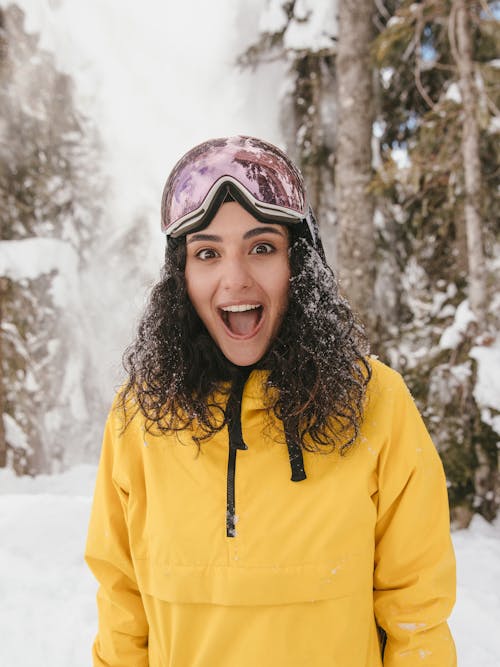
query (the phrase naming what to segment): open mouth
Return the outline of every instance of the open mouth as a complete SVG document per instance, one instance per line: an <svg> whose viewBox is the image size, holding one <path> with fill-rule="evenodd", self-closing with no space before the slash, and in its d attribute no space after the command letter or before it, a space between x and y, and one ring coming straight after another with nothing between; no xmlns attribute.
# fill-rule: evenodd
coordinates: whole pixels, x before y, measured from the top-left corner
<svg viewBox="0 0 500 667"><path fill-rule="evenodd" d="M263 310L263 306L259 304L240 304L225 306L219 309L222 320L226 328L231 335L237 337L248 338L254 335L259 328L262 321Z"/></svg>

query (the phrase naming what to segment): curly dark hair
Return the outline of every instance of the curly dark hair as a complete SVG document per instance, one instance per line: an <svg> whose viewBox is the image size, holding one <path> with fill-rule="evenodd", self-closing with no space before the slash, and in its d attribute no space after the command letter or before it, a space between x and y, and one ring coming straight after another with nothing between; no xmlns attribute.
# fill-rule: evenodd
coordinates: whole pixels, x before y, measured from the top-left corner
<svg viewBox="0 0 500 667"><path fill-rule="evenodd" d="M362 421L366 387L371 376L366 339L346 300L339 295L337 282L331 269L306 237L303 230L289 227L289 257L291 274L288 307L278 334L265 355L253 368L269 371L265 387L268 414L273 413L283 421L285 433L295 433L299 444L306 450L330 452L337 448L343 455L356 440ZM227 397L238 369L224 357L195 311L188 297L184 275L186 256L185 238L169 242L159 282L153 288L135 339L125 352L123 360L128 379L120 394L118 404L124 411L128 422L138 410L144 415L147 431L173 432L193 428L199 444L224 427L227 422L225 404L214 398L217 394Z"/></svg>

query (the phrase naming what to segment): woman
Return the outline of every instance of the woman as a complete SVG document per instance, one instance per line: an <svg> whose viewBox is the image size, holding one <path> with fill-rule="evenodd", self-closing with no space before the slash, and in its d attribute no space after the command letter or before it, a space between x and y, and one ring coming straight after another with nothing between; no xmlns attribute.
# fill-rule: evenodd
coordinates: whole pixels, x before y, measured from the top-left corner
<svg viewBox="0 0 500 667"><path fill-rule="evenodd" d="M303 667L456 666L454 645L446 623L454 601L454 558L450 539L446 487L441 463L406 387L398 374L367 355L365 340L326 263L316 223L308 205L301 175L283 152L268 143L248 137L211 140L189 151L175 166L166 184L162 205L162 223L168 239L164 269L124 361L128 376L107 421L85 556L100 584L98 595L99 628L93 651L95 666L244 667Z"/></svg>

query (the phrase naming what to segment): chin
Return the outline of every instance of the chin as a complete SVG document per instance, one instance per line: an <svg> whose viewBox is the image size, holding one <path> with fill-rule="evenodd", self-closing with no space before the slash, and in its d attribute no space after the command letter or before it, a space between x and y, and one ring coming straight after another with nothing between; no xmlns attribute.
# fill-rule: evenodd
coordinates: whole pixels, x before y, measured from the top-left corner
<svg viewBox="0 0 500 667"><path fill-rule="evenodd" d="M249 356L233 355L229 355L225 354L226 358L234 365L242 367L246 367L251 366L255 364L261 359L263 355L254 356L250 357Z"/></svg>
<svg viewBox="0 0 500 667"><path fill-rule="evenodd" d="M222 352L228 361L237 366L246 367L256 364L265 354L266 350L258 350L253 352L247 351L240 351L228 350L221 347Z"/></svg>

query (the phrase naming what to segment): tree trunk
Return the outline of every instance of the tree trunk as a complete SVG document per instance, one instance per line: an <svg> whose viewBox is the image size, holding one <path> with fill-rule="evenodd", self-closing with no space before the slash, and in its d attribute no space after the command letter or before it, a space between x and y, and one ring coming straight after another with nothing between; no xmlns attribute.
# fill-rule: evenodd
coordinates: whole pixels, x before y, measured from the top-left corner
<svg viewBox="0 0 500 667"><path fill-rule="evenodd" d="M335 70L334 48L330 51L324 50L319 52L311 51L297 54L290 69L293 85L282 101L281 116L287 151L300 167L305 181L310 203L313 209L321 231L322 240L328 262L333 267L337 266L336 247L336 230L334 206L335 199L334 186L334 168L336 121Z"/></svg>
<svg viewBox="0 0 500 667"><path fill-rule="evenodd" d="M0 468L5 468L7 464L7 446L5 429L3 416L5 412L5 396L4 383L3 360L3 348L2 321L3 303L5 291L5 278L0 276Z"/></svg>
<svg viewBox="0 0 500 667"><path fill-rule="evenodd" d="M375 244L373 218L374 212L374 201L368 190L372 174L371 140L374 111L373 69L371 64L370 47L374 36L372 0L339 0L339 34L337 55L338 109L337 160L336 169L336 200L339 232L338 251L339 272L342 290L364 322L369 334L374 330L375 323L374 300L375 269Z"/></svg>
<svg viewBox="0 0 500 667"><path fill-rule="evenodd" d="M456 36L456 50L455 55L459 73L459 83L462 97L463 111L462 151L464 164L465 196L465 221L467 241L469 284L469 299L470 305L477 318L480 332L484 327L485 319L486 297L483 245L480 210L481 176L481 169L479 153L479 132L477 120L476 103L477 91L475 87L472 54L472 44L470 28L470 15L465 0L454 0L453 8Z"/></svg>
<svg viewBox="0 0 500 667"><path fill-rule="evenodd" d="M467 245L469 302L477 319L479 332L484 331L486 324L486 307L487 299L485 262L484 258L481 217L481 167L479 147L479 129L476 103L479 95L474 75L473 52L471 33L471 4L463 0L453 0L450 31L453 50L458 70L463 112L463 124L461 145L464 167L465 199L465 229ZM477 439L474 446L477 462L473 477L476 497L481 499L480 512L488 519L493 518L497 507L495 502L499 492L498 458L497 451L489 452L481 440Z"/></svg>

